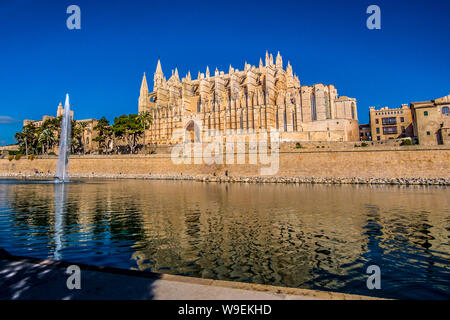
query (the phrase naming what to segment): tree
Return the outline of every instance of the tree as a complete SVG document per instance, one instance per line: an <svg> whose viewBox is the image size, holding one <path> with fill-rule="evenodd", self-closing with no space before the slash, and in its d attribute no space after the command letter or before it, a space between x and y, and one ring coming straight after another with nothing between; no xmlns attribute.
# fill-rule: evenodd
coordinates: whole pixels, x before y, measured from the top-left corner
<svg viewBox="0 0 450 320"><path fill-rule="evenodd" d="M86 147L85 149L86 142L85 135L85 131L88 130L87 128L89 124L86 122L78 122L77 124L81 132L81 136L82 144L83 154L86 154Z"/></svg>
<svg viewBox="0 0 450 320"><path fill-rule="evenodd" d="M94 128L95 131L97 131L97 135L93 140L99 143L99 150L98 148L99 153L102 153L102 151L107 149L107 147L106 143L107 139L111 137L112 132L111 127L108 120L104 117L102 117L97 123L97 124Z"/></svg>
<svg viewBox="0 0 450 320"><path fill-rule="evenodd" d="M28 156L29 153L35 153L35 145L37 142L37 130L33 123L29 123L22 128L22 132L18 132L15 134L15 138L18 142L21 148L24 148L25 154Z"/></svg>
<svg viewBox="0 0 450 320"><path fill-rule="evenodd" d="M62 118L61 116L57 118L52 118L46 119L43 123L41 127L44 131L44 129L49 129L53 132L57 132L60 130Z"/></svg>
<svg viewBox="0 0 450 320"><path fill-rule="evenodd" d="M82 136L82 130L75 120L72 120L71 123L71 152L75 153L80 151L80 150L82 146L81 138Z"/></svg>
<svg viewBox="0 0 450 320"><path fill-rule="evenodd" d="M17 141L21 149L24 145L25 147L25 153L28 157L28 147L27 142L25 136L26 135L22 132L17 132L14 137Z"/></svg>
<svg viewBox="0 0 450 320"><path fill-rule="evenodd" d="M42 131L39 135L38 140L42 147L42 154L44 154L44 152L48 152L51 148L53 146L54 140L53 132L49 129L48 128L43 130Z"/></svg>
<svg viewBox="0 0 450 320"><path fill-rule="evenodd" d="M145 131L148 124L149 126L152 122L152 117L149 111L143 111L139 113L138 117L139 121L141 121L143 129L143 138L144 152L145 154L146 146L146 136Z"/></svg>
<svg viewBox="0 0 450 320"><path fill-rule="evenodd" d="M130 153L134 153L137 144L137 140L144 132L143 128L143 124L139 119L137 114L130 114L128 115L123 115L119 117L114 119L114 123L112 126L112 131L116 137L125 139L130 149Z"/></svg>

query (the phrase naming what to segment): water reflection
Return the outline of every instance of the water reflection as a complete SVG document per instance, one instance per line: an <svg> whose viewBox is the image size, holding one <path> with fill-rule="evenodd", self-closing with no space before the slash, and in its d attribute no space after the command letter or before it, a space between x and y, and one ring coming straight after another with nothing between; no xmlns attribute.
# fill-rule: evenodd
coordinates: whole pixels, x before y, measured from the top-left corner
<svg viewBox="0 0 450 320"><path fill-rule="evenodd" d="M71 261L209 278L296 287L324 289L396 298L449 298L450 292L448 263L450 255L448 239L450 229L448 188L415 186L352 186L211 184L191 182L122 180L118 181L86 181L80 184L71 184L67 190L52 190L57 186L30 184L0 183L0 245L17 254L58 258ZM382 274L382 290L377 292L367 290L365 286L367 265L379 264Z"/></svg>
<svg viewBox="0 0 450 320"><path fill-rule="evenodd" d="M65 191L66 185L65 183L57 183L55 185L54 208L55 206L54 239L55 247L53 255L53 260L61 260L62 258L60 252L63 246L63 234L64 236L63 227L63 220L65 212L65 203L67 202L66 195Z"/></svg>

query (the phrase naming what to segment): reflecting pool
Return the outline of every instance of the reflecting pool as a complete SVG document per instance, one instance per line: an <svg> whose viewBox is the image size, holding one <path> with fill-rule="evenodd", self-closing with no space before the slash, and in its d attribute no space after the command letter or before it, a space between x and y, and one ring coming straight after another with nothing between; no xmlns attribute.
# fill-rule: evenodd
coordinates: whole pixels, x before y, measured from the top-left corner
<svg viewBox="0 0 450 320"><path fill-rule="evenodd" d="M33 181L2 179L0 183L0 246L13 254L91 264L207 278L334 291L391 298L450 299L449 243L450 229L450 200L448 187L428 186L345 185L227 184L183 181L117 180L86 180L65 184L40 183ZM372 264L381 268L381 290L368 290L366 269Z"/></svg>

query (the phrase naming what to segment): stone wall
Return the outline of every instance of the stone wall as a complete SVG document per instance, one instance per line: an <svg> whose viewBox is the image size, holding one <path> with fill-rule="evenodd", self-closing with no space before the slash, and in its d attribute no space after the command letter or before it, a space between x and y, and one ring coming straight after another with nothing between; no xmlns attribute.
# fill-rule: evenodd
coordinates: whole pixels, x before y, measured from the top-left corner
<svg viewBox="0 0 450 320"><path fill-rule="evenodd" d="M450 149L429 149L365 150L361 148L357 150L330 151L326 150L303 150L288 152L283 152L279 154L280 163L278 173L274 176L285 177L340 178L350 178L354 177L371 178L450 178ZM79 176L112 175L212 175L223 176L227 170L230 176L251 177L259 176L261 167L268 167L268 165L248 165L248 155L245 164L222 165L218 164L209 165L205 164L174 164L169 154L157 155L138 156L71 156L70 161L70 173ZM38 173L53 175L56 168L57 158L44 158L29 160L24 157L19 160L0 159L0 176L31 175Z"/></svg>

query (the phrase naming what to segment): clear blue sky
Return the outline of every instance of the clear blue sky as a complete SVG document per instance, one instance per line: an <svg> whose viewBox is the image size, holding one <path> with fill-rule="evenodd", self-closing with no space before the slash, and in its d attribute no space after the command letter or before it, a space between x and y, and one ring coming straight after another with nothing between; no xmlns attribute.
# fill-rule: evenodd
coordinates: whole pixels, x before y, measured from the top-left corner
<svg viewBox="0 0 450 320"><path fill-rule="evenodd" d="M368 122L368 106L398 106L402 103L438 98L450 93L450 1L429 1L411 0L405 1L357 0L279 1L152 1L12 0L1 0L0 6L0 144L12 143L15 131L21 130L22 119L41 119L43 114L55 115L57 105L69 91L77 119L106 117L111 120L120 114L137 112L137 103L142 75L145 70L151 81L159 56L166 76L177 66L182 77L189 69L194 77L208 65L212 72L216 67L227 72L230 63L241 70L245 61L255 65L266 52L281 52L285 64L290 61L302 84L329 83L335 84L339 94L354 97L358 100L358 115L361 123ZM81 7L81 30L67 30L66 25L66 7L75 3ZM367 30L366 25L366 9L372 3L381 7L381 30Z"/></svg>

